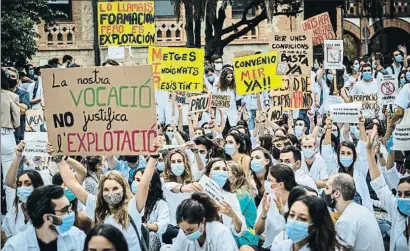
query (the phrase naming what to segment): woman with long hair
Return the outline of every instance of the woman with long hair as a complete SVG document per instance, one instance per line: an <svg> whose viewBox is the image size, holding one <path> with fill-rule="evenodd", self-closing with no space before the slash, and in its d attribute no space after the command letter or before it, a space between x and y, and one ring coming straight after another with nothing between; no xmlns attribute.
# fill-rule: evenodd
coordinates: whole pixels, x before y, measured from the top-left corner
<svg viewBox="0 0 410 251"><path fill-rule="evenodd" d="M258 147L253 149L251 153L251 159L250 168L252 177L255 184L258 192L255 198L255 202L258 207L262 199L265 192L264 185L268 175L270 169L273 165L273 161L271 156L269 152L263 148Z"/></svg>
<svg viewBox="0 0 410 251"><path fill-rule="evenodd" d="M238 162L242 167L245 171L246 173L250 173L249 172L250 157L246 154L247 150L247 147L245 142L240 133L236 133L232 132L225 136L225 144L224 148L227 155L229 155L232 160Z"/></svg>
<svg viewBox="0 0 410 251"><path fill-rule="evenodd" d="M316 196L303 196L293 203L290 209L286 220L285 229L286 234L289 239L284 240L276 244L272 245L271 250L294 251L292 250L321 251L327 251L348 250L339 243L336 237L337 236L336 231L325 202Z"/></svg>
<svg viewBox="0 0 410 251"><path fill-rule="evenodd" d="M186 199L178 206L176 214L177 222L181 230L171 246L162 248L162 250L200 251L201 250L222 250L237 251L238 249L235 241L232 236L232 232L223 224L219 222L220 219L217 206L212 198L205 194L201 193L194 193L190 198Z"/></svg>
<svg viewBox="0 0 410 251"><path fill-rule="evenodd" d="M129 250L127 242L124 236L121 231L117 228L111 225L107 224L97 224L90 230L86 237L84 245L84 251L102 251L106 250L115 251L127 251Z"/></svg>
<svg viewBox="0 0 410 251"><path fill-rule="evenodd" d="M104 158L100 156L88 156L83 159L83 163L87 170L87 174L83 182L83 186L89 194L97 195L98 191L99 181L101 174L102 176L104 165Z"/></svg>

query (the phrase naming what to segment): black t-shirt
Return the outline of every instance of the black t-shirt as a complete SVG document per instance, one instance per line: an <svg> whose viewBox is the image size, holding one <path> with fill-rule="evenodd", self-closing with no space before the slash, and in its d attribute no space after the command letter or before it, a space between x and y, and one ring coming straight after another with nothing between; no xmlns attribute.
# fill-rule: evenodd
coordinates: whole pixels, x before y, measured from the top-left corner
<svg viewBox="0 0 410 251"><path fill-rule="evenodd" d="M57 251L57 239L47 244L43 242L38 238L37 239L39 246L40 250L43 251Z"/></svg>

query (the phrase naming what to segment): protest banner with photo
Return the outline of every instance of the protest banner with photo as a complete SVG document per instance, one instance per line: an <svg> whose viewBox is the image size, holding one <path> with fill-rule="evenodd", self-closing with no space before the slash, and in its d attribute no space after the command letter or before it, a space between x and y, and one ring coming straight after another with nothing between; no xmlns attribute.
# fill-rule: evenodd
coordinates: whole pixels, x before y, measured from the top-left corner
<svg viewBox="0 0 410 251"><path fill-rule="evenodd" d="M26 111L26 116L25 131L28 132L46 132L44 113L42 109L38 109L32 110L34 109L30 109Z"/></svg>
<svg viewBox="0 0 410 251"><path fill-rule="evenodd" d="M214 108L230 108L231 104L230 105L231 96L229 95L222 95L212 94L211 103L211 107Z"/></svg>
<svg viewBox="0 0 410 251"><path fill-rule="evenodd" d="M375 94L365 94L353 95L352 97L352 101L355 102L360 102L362 105L362 115L368 118L373 118L377 116L375 115L379 113L380 108L378 104L378 96L375 92Z"/></svg>
<svg viewBox="0 0 410 251"><path fill-rule="evenodd" d="M218 186L216 182L207 176L206 175L202 175L202 176L198 183L201 185L205 193L207 194L214 199L217 203L221 203L225 201L225 199L223 195L222 189Z"/></svg>
<svg viewBox="0 0 410 251"><path fill-rule="evenodd" d="M24 156L34 156L45 157L49 157L51 156L47 153L46 148L48 143L48 139L47 132L25 132L24 137L25 147L23 153Z"/></svg>
<svg viewBox="0 0 410 251"><path fill-rule="evenodd" d="M406 124L402 125L403 124L398 124L395 129L393 133L393 149L399 151L406 151L410 150L410 124Z"/></svg>
<svg viewBox="0 0 410 251"><path fill-rule="evenodd" d="M329 70L333 70L342 69L343 67L343 40L325 40L324 45L324 68Z"/></svg>
<svg viewBox="0 0 410 251"><path fill-rule="evenodd" d="M279 53L276 51L271 51L265 53L237 58L234 58L234 70L236 86L236 91L238 95L242 95L254 93L258 93L276 88L280 88L282 85L282 77L277 75L275 70L277 65Z"/></svg>
<svg viewBox="0 0 410 251"><path fill-rule="evenodd" d="M362 108L362 104L357 102L358 103L347 103L330 105L329 107L331 116L333 120L333 122L340 123L358 123L361 115L360 112Z"/></svg>
<svg viewBox="0 0 410 251"><path fill-rule="evenodd" d="M334 31L328 12L323 13L310 18L302 22L301 26L303 31L312 31L313 33L312 42L313 46L319 45L324 43L325 40L331 40L336 38Z"/></svg>
<svg viewBox="0 0 410 251"><path fill-rule="evenodd" d="M201 95L195 96L190 98L190 106L189 104L190 109L190 113L196 113L203 112L209 110L210 106L210 95L206 94L205 95Z"/></svg>
<svg viewBox="0 0 410 251"><path fill-rule="evenodd" d="M99 155L116 153L122 155L148 155L157 153L157 148L152 143L157 134L157 123L152 68L149 64L144 66L127 66L54 69L43 69L42 74L44 82L44 97L46 104L45 117L46 117L49 141L54 147L56 154L75 155Z"/></svg>
<svg viewBox="0 0 410 251"><path fill-rule="evenodd" d="M284 72L283 76L284 75L306 76L310 76L313 63L312 36L312 32L308 31L309 32L283 32L279 33L271 34L269 38L270 43L269 45L271 50L280 51L280 56L278 64L286 65L286 70L281 70L278 72Z"/></svg>
<svg viewBox="0 0 410 251"><path fill-rule="evenodd" d="M200 93L203 91L204 79L204 49L188 48L164 47L149 47L148 52L148 64L152 65L155 85L155 89L163 90L171 92L178 91Z"/></svg>
<svg viewBox="0 0 410 251"><path fill-rule="evenodd" d="M156 32L155 25L154 1L136 1L126 2L119 1L115 2L98 2L98 27L99 45L102 46L132 46L147 46L155 44L155 36Z"/></svg>
<svg viewBox="0 0 410 251"><path fill-rule="evenodd" d="M378 74L378 80L377 78L378 84L378 102L381 106L382 105L394 104L396 97L398 94L398 83L397 78L393 75L386 75Z"/></svg>

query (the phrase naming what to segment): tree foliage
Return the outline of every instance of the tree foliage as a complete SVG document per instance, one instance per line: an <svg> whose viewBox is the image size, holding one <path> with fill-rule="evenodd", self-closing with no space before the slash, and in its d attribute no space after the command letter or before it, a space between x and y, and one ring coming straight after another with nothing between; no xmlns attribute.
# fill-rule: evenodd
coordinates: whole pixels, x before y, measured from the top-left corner
<svg viewBox="0 0 410 251"><path fill-rule="evenodd" d="M25 63L27 58L31 59L37 50L36 40L39 36L35 30L34 25L41 23L42 19L46 24L51 25L56 13L52 11L48 5L48 0L3 0L1 3L1 17L2 15L1 24L1 45L2 55L1 59L2 65L13 65L19 62Z"/></svg>
<svg viewBox="0 0 410 251"><path fill-rule="evenodd" d="M252 0L244 9L241 20L229 26L224 27L226 16L225 12L228 5L233 3L231 0L174 0L175 14L179 21L181 14L181 6L185 7L185 12L187 36L187 47L201 47L200 39L201 29L201 22L205 21L205 49L206 57L208 58L215 54L223 55L223 51L226 46L233 41L246 34L257 27L261 22L267 19L269 20L274 16L278 16L282 15L290 17L302 12L302 0ZM256 8L258 15L250 17L247 13ZM195 22L195 29L193 30L192 22Z"/></svg>

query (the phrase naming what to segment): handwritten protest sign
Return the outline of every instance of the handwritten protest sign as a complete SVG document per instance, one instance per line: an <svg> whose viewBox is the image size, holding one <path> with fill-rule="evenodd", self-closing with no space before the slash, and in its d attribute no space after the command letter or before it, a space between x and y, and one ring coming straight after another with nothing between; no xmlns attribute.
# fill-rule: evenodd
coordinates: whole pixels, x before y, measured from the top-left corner
<svg viewBox="0 0 410 251"><path fill-rule="evenodd" d="M393 75L386 75L378 74L378 80L377 78L378 84L378 102L381 106L382 105L394 104L396 97L398 94L398 83L397 78Z"/></svg>
<svg viewBox="0 0 410 251"><path fill-rule="evenodd" d="M343 67L343 40L325 40L324 45L324 68L326 69L333 70L342 69Z"/></svg>
<svg viewBox="0 0 410 251"><path fill-rule="evenodd" d="M282 120L283 115L286 110L284 110L283 106L276 106L274 107L270 107L266 112L267 116L270 121L275 122Z"/></svg>
<svg viewBox="0 0 410 251"><path fill-rule="evenodd" d="M406 124L408 125L397 125L394 131L393 136L393 149L396 150L401 151L405 151L410 150L410 125Z"/></svg>
<svg viewBox="0 0 410 251"><path fill-rule="evenodd" d="M336 38L336 36L333 29L330 18L327 12L320 14L310 18L302 22L302 27L303 31L312 31L313 33L312 41L313 45L314 46L318 45L323 44L325 40L331 40Z"/></svg>
<svg viewBox="0 0 410 251"><path fill-rule="evenodd" d="M31 109L26 111L26 118L25 131L30 132L46 132L45 121L44 114L43 110L39 109L34 109L36 110Z"/></svg>
<svg viewBox="0 0 410 251"><path fill-rule="evenodd" d="M134 155L155 154L157 150L152 143L157 134L156 129L157 125L155 101L151 66L96 67L84 68L46 69L42 71L44 83L44 97L46 101L46 108L45 115L47 123L49 140L57 154L74 155L96 155L109 154Z"/></svg>
<svg viewBox="0 0 410 251"><path fill-rule="evenodd" d="M47 132L25 132L24 137L25 147L23 153L24 156L35 156L46 157L50 157L50 156L46 151L48 140Z"/></svg>
<svg viewBox="0 0 410 251"><path fill-rule="evenodd" d="M270 41L270 49L280 51L280 58L278 63L286 65L286 69L284 75L310 76L311 70L313 64L312 45L312 32L311 31L301 33L295 32L284 32L272 34L269 39Z"/></svg>
<svg viewBox="0 0 410 251"><path fill-rule="evenodd" d="M221 203L221 202L225 201L225 199L223 195L222 190L217 184L217 183L207 176L206 175L202 175L201 179L199 180L199 184L201 185L204 190L204 192L214 199L217 203Z"/></svg>
<svg viewBox="0 0 410 251"><path fill-rule="evenodd" d="M211 107L220 108L230 108L230 104L231 96L229 95L220 95L212 94L211 105Z"/></svg>
<svg viewBox="0 0 410 251"><path fill-rule="evenodd" d="M210 105L210 100L209 102L210 96L207 94L203 95L201 95L195 96L190 98L190 113L196 113L206 111L208 110Z"/></svg>
<svg viewBox="0 0 410 251"><path fill-rule="evenodd" d="M144 46L153 45L155 42L155 36L156 32L155 28L154 1L145 1L123 2L117 1L119 2L98 2L98 28L99 42L100 46L114 46L121 45Z"/></svg>
<svg viewBox="0 0 410 251"><path fill-rule="evenodd" d="M275 71L278 60L278 51L270 51L270 52L254 55L237 58L234 58L234 70L236 85L236 91L238 95L242 95L246 94L257 93L273 89L274 88L280 88L282 85L281 76L276 75Z"/></svg>
<svg viewBox="0 0 410 251"><path fill-rule="evenodd" d="M372 94L365 94L353 95L352 97L352 101L355 102L360 102L362 105L362 115L368 118L373 118L377 116L375 115L379 113L380 108L378 104L378 98L376 93Z"/></svg>
<svg viewBox="0 0 410 251"><path fill-rule="evenodd" d="M313 101L311 89L311 84L310 77L306 76L293 77L289 77L283 76L282 79L283 84L281 88L272 89L271 94L273 103L273 107L278 106L283 106L284 110L307 109L313 105Z"/></svg>
<svg viewBox="0 0 410 251"><path fill-rule="evenodd" d="M338 104L330 105L330 113L333 120L333 122L340 123L358 123L361 115L360 112L362 107L362 103L348 103L344 104Z"/></svg>
<svg viewBox="0 0 410 251"><path fill-rule="evenodd" d="M199 93L203 91L204 61L204 49L165 47L150 47L148 51L149 52L148 59L148 64L152 64L155 87L157 89L169 91L179 91Z"/></svg>

